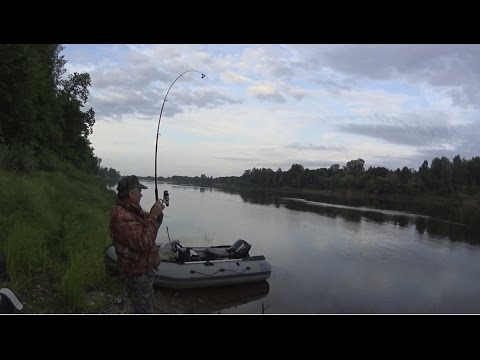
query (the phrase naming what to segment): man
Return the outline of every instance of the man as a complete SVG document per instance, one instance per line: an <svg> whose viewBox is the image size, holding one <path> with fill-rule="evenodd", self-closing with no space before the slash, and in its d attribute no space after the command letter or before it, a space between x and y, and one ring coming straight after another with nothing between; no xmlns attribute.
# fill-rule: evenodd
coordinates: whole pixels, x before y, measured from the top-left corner
<svg viewBox="0 0 480 360"><path fill-rule="evenodd" d="M155 242L158 230L163 220L163 212L164 206L159 199L152 207L149 213L143 211L140 205L140 201L142 197L141 189L148 189L145 185L141 184L136 176L132 175L121 178L117 185L118 199L112 211L110 225L110 232L112 240L118 259L118 263L125 274L127 291L132 302L133 313L153 313L153 281L156 267L160 264L160 256Z"/></svg>

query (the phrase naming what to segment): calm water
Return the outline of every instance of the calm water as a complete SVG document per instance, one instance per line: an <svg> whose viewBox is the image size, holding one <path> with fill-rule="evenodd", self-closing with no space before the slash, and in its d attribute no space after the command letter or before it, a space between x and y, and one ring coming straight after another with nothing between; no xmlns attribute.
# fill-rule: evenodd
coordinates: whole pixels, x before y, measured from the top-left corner
<svg viewBox="0 0 480 360"><path fill-rule="evenodd" d="M270 192L225 190L163 184L159 184L159 195L166 189L170 194L170 206L165 209L165 217L157 238L157 243L168 242L167 225L172 240L179 239L184 246L213 245L229 245L241 238L252 244L251 255L265 255L272 264L272 274L268 281L257 285L183 291L179 296L200 302L193 312L293 314L392 313L480 313L480 237L471 227L440 219L438 213L431 217L424 213L420 215L387 208L388 204L372 204L343 201L332 203L331 199L318 196L301 197L295 194L281 194ZM149 189L143 190L142 207L148 211L154 201L154 183L145 182Z"/></svg>

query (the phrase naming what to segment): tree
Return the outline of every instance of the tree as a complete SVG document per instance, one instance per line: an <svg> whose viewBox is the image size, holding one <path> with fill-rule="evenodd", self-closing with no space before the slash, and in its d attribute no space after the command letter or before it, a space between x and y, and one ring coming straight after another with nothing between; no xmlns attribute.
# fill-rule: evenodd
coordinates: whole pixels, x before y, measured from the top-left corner
<svg viewBox="0 0 480 360"><path fill-rule="evenodd" d="M431 173L427 160L425 160L419 168L418 174L420 181L420 188L423 190L430 190L432 186Z"/></svg>
<svg viewBox="0 0 480 360"><path fill-rule="evenodd" d="M285 178L286 184L289 185L293 187L301 187L302 185L303 175L305 170L302 164L293 164L289 170L284 174Z"/></svg>
<svg viewBox="0 0 480 360"><path fill-rule="evenodd" d="M340 169L340 165L338 164L334 164L332 165L331 165L328 171L328 175L331 176L333 176L341 173L342 169Z"/></svg>
<svg viewBox="0 0 480 360"><path fill-rule="evenodd" d="M62 158L71 161L77 166L93 172L97 172L98 164L88 137L93 132L92 128L95 122L95 114L92 108L82 111L89 95L88 89L91 84L90 74L75 73L64 79L66 61L60 54L64 47L58 44L0 44L0 142L10 145L19 145L27 147L38 153L45 150L51 150Z"/></svg>
<svg viewBox="0 0 480 360"><path fill-rule="evenodd" d="M453 159L452 166L452 184L455 192L456 191L460 191L462 190L462 186L466 184L466 180L467 170L465 159L460 159L460 155L456 155Z"/></svg>
<svg viewBox="0 0 480 360"><path fill-rule="evenodd" d="M385 177L389 174L389 170L387 168L383 167L376 167L374 168L370 167L367 172L371 176L375 179L378 177Z"/></svg>
<svg viewBox="0 0 480 360"><path fill-rule="evenodd" d="M360 158L356 160L352 160L346 163L345 170L347 174L355 176L359 174L364 171L364 167L365 161Z"/></svg>
<svg viewBox="0 0 480 360"><path fill-rule="evenodd" d="M478 156L477 156L472 158L469 162L469 167L468 165L469 172L471 175L473 184L479 187L480 183L480 157Z"/></svg>
<svg viewBox="0 0 480 360"><path fill-rule="evenodd" d="M441 160L436 156L432 161L431 166L432 182L434 189L443 192L449 192L447 191L453 192L452 179L452 169L451 164L449 159L443 156L442 156Z"/></svg>

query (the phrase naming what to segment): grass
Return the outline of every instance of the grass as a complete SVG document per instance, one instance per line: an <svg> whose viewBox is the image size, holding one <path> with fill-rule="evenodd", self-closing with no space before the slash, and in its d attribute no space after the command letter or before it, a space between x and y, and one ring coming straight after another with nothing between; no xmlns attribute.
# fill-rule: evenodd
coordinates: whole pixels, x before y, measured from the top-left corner
<svg viewBox="0 0 480 360"><path fill-rule="evenodd" d="M55 310L61 312L82 312L89 307L85 299L85 294L103 282L106 276L103 258L103 250L110 242L108 231L109 213L114 201L114 193L107 190L105 184L96 177L74 171L68 174L58 171L48 172L38 171L22 174L0 168L0 195L2 199L0 210L0 249L6 254L7 270L12 279L10 287L32 306L35 302L32 296L42 291L51 295L44 301Z"/></svg>

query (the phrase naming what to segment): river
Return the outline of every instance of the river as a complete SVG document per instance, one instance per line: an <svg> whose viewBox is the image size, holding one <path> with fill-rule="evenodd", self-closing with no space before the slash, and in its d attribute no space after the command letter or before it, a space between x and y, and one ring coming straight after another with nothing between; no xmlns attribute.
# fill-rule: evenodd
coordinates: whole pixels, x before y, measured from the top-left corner
<svg viewBox="0 0 480 360"><path fill-rule="evenodd" d="M245 190L228 190L159 183L159 194L168 189L170 196L170 206L164 210L165 217L157 237L157 243L168 242L167 226L171 240L180 240L183 246L230 245L238 239L244 239L252 245L250 255L265 255L272 265L272 275L266 282L248 286L181 291L177 295L191 300L202 299L194 311L228 314L440 314L480 313L480 239L472 228L442 217L403 211L377 204L338 202L320 196ZM147 212L154 201L154 182L143 182L149 187L143 191L142 206Z"/></svg>

